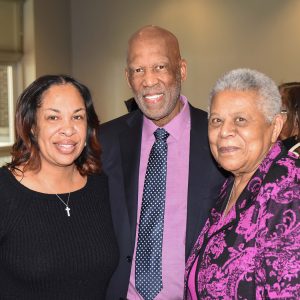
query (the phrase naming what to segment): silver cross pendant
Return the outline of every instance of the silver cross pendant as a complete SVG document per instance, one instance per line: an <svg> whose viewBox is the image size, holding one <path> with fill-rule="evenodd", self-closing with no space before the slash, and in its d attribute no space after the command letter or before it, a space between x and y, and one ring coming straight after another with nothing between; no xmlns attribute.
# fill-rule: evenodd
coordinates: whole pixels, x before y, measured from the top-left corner
<svg viewBox="0 0 300 300"><path fill-rule="evenodd" d="M67 205L65 209L67 212L68 217L70 217L70 209Z"/></svg>

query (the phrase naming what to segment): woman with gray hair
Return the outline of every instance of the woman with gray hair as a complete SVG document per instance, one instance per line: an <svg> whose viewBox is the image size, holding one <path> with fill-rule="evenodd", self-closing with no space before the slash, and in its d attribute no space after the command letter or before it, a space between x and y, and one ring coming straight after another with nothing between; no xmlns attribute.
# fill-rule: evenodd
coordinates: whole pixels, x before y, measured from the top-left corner
<svg viewBox="0 0 300 300"><path fill-rule="evenodd" d="M283 126L283 118L281 114L281 98L276 84L267 76L254 70L246 69L238 69L228 72L218 80L211 94L209 112L209 140L212 154L221 167L232 174L225 182L220 192L218 201L211 211L208 219L187 261L185 280L185 299L300 299L300 291L300 162L293 153L289 153L277 139Z"/></svg>

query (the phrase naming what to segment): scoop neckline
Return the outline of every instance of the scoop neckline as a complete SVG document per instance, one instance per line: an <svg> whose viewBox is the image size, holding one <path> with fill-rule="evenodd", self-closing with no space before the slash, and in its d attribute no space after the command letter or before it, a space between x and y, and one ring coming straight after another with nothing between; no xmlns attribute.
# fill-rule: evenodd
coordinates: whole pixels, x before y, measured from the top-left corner
<svg viewBox="0 0 300 300"><path fill-rule="evenodd" d="M9 174L9 178L16 187L28 193L34 193L38 195L48 196L63 195L69 194L69 192L63 193L45 193L31 189L28 187L24 185L19 181L16 178L12 173L7 167L3 167L4 170ZM87 180L84 186L76 190L70 192L71 195L76 193L80 193L83 192L87 188L89 181L90 176L88 174L87 176Z"/></svg>

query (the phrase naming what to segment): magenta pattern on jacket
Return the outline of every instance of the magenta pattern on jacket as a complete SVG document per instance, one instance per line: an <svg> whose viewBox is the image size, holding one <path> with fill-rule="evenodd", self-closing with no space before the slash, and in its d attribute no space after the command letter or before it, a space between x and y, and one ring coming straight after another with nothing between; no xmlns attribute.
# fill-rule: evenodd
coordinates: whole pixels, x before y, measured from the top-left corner
<svg viewBox="0 0 300 300"><path fill-rule="evenodd" d="M211 211L210 215L197 241L187 262L185 278L185 298L189 299L187 291L187 282L190 270L195 262L197 265L195 282L198 299L300 299L300 161L292 154L286 152L279 141L273 147L251 179L237 201L231 218L226 224L221 224L221 219L233 182L233 176L223 184L217 204Z"/></svg>

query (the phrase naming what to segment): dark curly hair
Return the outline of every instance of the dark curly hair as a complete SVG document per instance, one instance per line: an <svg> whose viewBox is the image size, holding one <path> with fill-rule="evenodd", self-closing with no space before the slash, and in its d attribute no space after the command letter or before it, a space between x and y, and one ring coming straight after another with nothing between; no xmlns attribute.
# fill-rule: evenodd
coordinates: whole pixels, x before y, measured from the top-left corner
<svg viewBox="0 0 300 300"><path fill-rule="evenodd" d="M34 136L32 129L36 127L37 114L37 110L41 105L44 93L51 87L55 85L59 85L70 84L76 88L84 100L87 116L87 130L86 145L79 157L75 161L75 165L82 176L101 172L101 163L100 159L101 153L101 147L98 139L99 121L93 105L92 98L89 89L84 85L68 75L45 75L38 78L25 89L20 96L17 103L15 118L15 142L11 150L12 160L6 166L14 172L20 171L19 167L23 165L23 173L27 170L40 170L41 164L38 145Z"/></svg>

